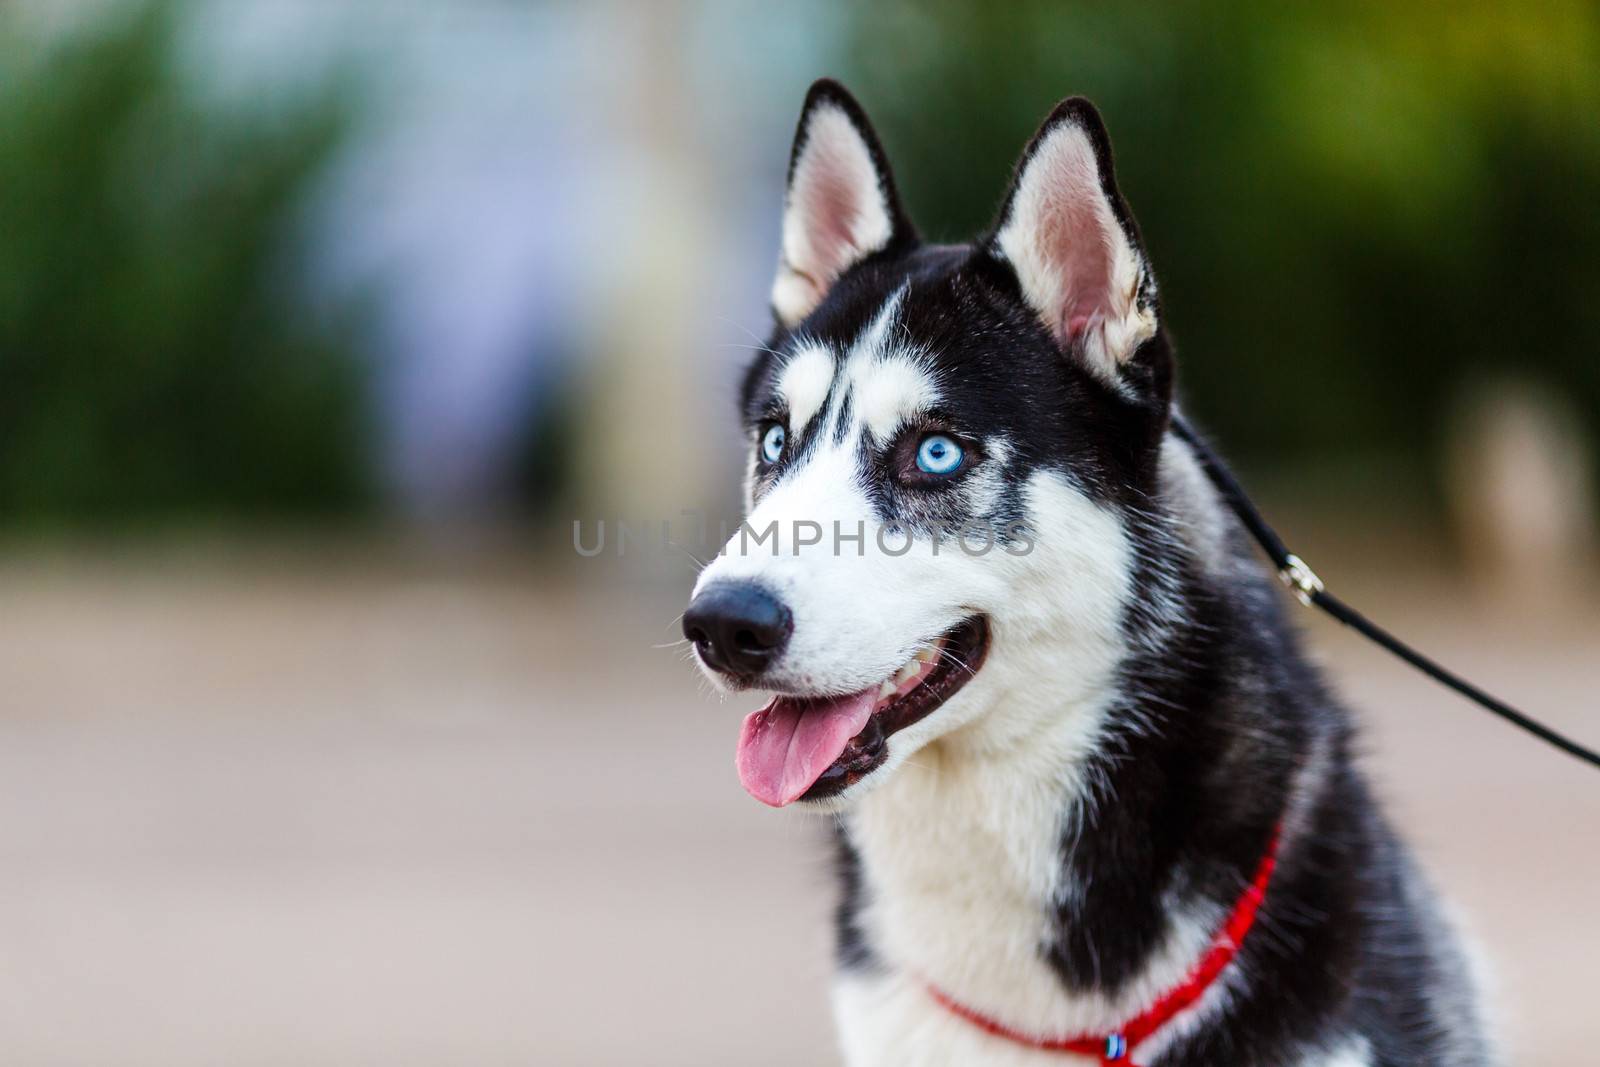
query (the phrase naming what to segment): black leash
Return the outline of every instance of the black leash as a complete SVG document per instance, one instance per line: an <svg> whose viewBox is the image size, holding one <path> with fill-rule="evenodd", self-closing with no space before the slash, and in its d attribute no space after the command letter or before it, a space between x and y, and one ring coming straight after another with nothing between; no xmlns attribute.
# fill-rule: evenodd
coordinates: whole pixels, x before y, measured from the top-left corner
<svg viewBox="0 0 1600 1067"><path fill-rule="evenodd" d="M1234 476L1215 453L1180 415L1173 413L1172 428L1192 448L1208 477L1272 562L1279 575L1305 605L1317 607L1441 683L1525 731L1594 766L1600 767L1600 753L1581 745L1487 693L1404 643L1326 590L1322 581L1298 556L1293 554L1260 514Z"/></svg>

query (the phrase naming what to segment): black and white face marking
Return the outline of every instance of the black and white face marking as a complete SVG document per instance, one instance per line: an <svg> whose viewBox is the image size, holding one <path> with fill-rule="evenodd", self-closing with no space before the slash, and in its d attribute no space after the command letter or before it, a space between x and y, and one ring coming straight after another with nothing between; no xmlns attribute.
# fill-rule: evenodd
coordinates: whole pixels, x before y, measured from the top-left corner
<svg viewBox="0 0 1600 1067"><path fill-rule="evenodd" d="M901 316L909 281L893 292L855 338L798 336L752 398L747 422L754 442L748 493L752 507L784 483L803 477L813 466L837 471L863 493L863 521L930 535L937 529L948 531L1005 514L1000 498L1005 464L1012 454L1002 430L965 418L946 402L945 372L931 353L913 340ZM1015 539L1015 531L996 529L996 535Z"/></svg>
<svg viewBox="0 0 1600 1067"><path fill-rule="evenodd" d="M881 149L857 106L837 87L822 85L809 96L797 134L774 299L778 329L744 382L747 525L700 576L696 602L685 622L719 685L775 690L781 698L746 724L740 763L751 791L771 804L846 794L938 737L1027 730L1027 700L1008 702L1005 721L979 725L991 708L1026 681L1049 645L1052 673L1088 686L1109 681L1134 566L1122 506L1148 490L1165 417L1168 351L1155 323L1154 286L1112 181L1093 112L1061 108L1028 150L993 235L970 246L921 245L900 209ZM813 747L832 764L779 759L783 748ZM729 616L731 605L784 625L775 629Z"/></svg>

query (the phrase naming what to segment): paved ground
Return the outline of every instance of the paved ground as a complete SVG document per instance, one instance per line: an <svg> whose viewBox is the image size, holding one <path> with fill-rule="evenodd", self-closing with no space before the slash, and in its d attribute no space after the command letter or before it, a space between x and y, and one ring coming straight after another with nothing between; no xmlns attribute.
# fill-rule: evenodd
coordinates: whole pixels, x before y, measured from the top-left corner
<svg viewBox="0 0 1600 1067"><path fill-rule="evenodd" d="M471 573L333 560L314 566L256 559L246 564L10 563L0 567L0 1064L258 1065L745 1064L760 1047L768 1067L832 1062L824 995L827 888L810 822L759 808L741 793L730 766L739 709L708 699L669 647L677 594L654 584L595 590L517 570ZM1595 888L1600 870L1600 777L1519 737L1320 622L1312 631L1368 722L1373 771L1400 821L1498 963L1509 1030L1521 1064L1572 1065L1592 1054L1600 947ZM1592 738L1600 738L1600 614L1543 621L1486 614L1451 587L1388 583L1370 590L1394 625L1482 680Z"/></svg>

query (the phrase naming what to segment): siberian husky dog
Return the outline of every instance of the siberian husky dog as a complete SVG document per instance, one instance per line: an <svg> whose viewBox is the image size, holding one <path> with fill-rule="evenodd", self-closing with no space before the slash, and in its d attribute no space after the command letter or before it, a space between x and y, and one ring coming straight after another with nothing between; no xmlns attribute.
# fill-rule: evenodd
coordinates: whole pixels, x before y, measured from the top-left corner
<svg viewBox="0 0 1600 1067"><path fill-rule="evenodd" d="M1424 878L1377 808L1352 756L1352 722L1300 650L1275 584L1172 425L1174 361L1149 260L1117 185L1102 119L1082 98L1059 104L1024 151L992 230L966 246L923 244L904 213L884 154L858 103L836 83L819 81L806 98L789 166L771 340L742 380L747 447L747 521L699 577L683 626L705 671L723 689L777 694L744 722L735 762L746 791L770 806L798 805L834 817L838 865L836 1018L849 1065L1125 1063L1283 1067L1474 1065L1493 1063L1466 958Z"/></svg>

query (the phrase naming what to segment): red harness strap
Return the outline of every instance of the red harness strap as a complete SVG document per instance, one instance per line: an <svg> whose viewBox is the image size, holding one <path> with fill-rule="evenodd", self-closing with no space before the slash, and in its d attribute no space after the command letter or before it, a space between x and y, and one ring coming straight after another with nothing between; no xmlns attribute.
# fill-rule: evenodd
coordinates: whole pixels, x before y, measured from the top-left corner
<svg viewBox="0 0 1600 1067"><path fill-rule="evenodd" d="M1202 997L1213 981L1233 960L1254 922L1275 867L1280 831L1275 828L1252 883L1246 888L1211 945L1182 982L1157 1000L1152 1006L1111 1033L1060 1039L1043 1038L1016 1031L961 1004L930 984L927 988L933 999L949 1011L993 1035L1040 1050L1075 1053L1100 1057L1103 1065L1124 1060L1133 1049Z"/></svg>

